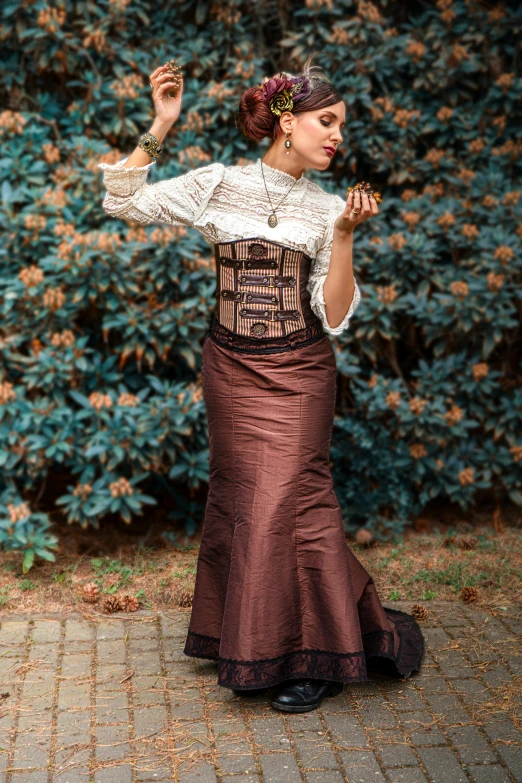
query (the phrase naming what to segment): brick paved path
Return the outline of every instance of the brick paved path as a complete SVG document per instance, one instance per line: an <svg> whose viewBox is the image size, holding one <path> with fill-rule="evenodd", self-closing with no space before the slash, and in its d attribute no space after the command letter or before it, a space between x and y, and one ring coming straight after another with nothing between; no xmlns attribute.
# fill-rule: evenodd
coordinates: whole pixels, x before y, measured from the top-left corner
<svg viewBox="0 0 522 783"><path fill-rule="evenodd" d="M522 673L522 606L509 606L499 621L481 609L458 604L429 602L430 620L422 624L428 647L422 672L405 681L373 677L370 682L346 685L341 695L324 700L320 709L300 715L282 714L271 707L267 696L244 699L216 685L216 663L188 658L182 652L190 612L167 615L144 611L131 614L107 616L86 605L86 614L0 618L0 783L132 783L169 780L184 783L289 783L300 781L311 783L502 783L522 781L522 738L509 716L518 720L513 695ZM392 605L409 610L412 602L397 602Z"/></svg>

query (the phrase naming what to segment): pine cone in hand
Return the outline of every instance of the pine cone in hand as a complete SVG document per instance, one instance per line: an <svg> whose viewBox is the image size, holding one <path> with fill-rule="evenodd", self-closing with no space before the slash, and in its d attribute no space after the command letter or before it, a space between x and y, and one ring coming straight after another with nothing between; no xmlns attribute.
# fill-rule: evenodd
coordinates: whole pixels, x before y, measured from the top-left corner
<svg viewBox="0 0 522 783"><path fill-rule="evenodd" d="M93 582L89 582L83 586L81 596L84 601L90 603L94 603L98 601L100 592L100 589L97 584Z"/></svg>
<svg viewBox="0 0 522 783"><path fill-rule="evenodd" d="M428 619L429 615L429 611L423 606L415 603L412 607L412 614L416 621L423 621Z"/></svg>
<svg viewBox="0 0 522 783"><path fill-rule="evenodd" d="M111 595L104 600L102 605L104 612L111 613L115 612L120 611L121 607L120 600L119 596L115 595Z"/></svg>
<svg viewBox="0 0 522 783"><path fill-rule="evenodd" d="M126 594L121 597L120 602L121 611L126 612L132 612L136 611L139 607L139 600L131 595Z"/></svg>
<svg viewBox="0 0 522 783"><path fill-rule="evenodd" d="M461 595L461 599L466 603L470 603L475 602L478 598L478 590L474 587L470 586L466 586L462 588Z"/></svg>

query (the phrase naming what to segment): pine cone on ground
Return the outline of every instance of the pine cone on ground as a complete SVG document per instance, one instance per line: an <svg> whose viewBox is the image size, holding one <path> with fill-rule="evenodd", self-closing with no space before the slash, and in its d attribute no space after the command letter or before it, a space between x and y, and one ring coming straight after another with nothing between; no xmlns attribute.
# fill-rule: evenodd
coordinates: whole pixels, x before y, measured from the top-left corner
<svg viewBox="0 0 522 783"><path fill-rule="evenodd" d="M419 604L414 604L411 611L414 618L418 621L422 621L427 620L429 616L429 612L427 608Z"/></svg>
<svg viewBox="0 0 522 783"><path fill-rule="evenodd" d="M93 582L89 582L84 585L83 586L81 594L83 601L90 603L96 603L99 599L100 589L97 584Z"/></svg>
<svg viewBox="0 0 522 783"><path fill-rule="evenodd" d="M104 612L111 613L115 612L120 611L121 607L120 601L120 597L116 595L111 595L104 600L102 605Z"/></svg>
<svg viewBox="0 0 522 783"><path fill-rule="evenodd" d="M374 541L374 537L371 531L365 528L360 528L355 534L355 542L361 546L368 547L372 545Z"/></svg>
<svg viewBox="0 0 522 783"><path fill-rule="evenodd" d="M456 546L457 544L457 540L456 536L452 535L451 535L444 537L443 542L442 542L444 546L448 547L452 545Z"/></svg>
<svg viewBox="0 0 522 783"><path fill-rule="evenodd" d="M120 601L120 605L121 611L126 612L132 612L136 611L139 607L139 600L131 595L126 594L121 597Z"/></svg>
<svg viewBox="0 0 522 783"><path fill-rule="evenodd" d="M475 602L478 598L478 590L474 587L470 586L466 586L462 588L461 595L461 599L466 603L470 603Z"/></svg>
<svg viewBox="0 0 522 783"><path fill-rule="evenodd" d="M177 602L180 607L187 607L192 606L193 596L193 591L189 590L185 588L181 588L177 594L176 599L177 597Z"/></svg>
<svg viewBox="0 0 522 783"><path fill-rule="evenodd" d="M459 548L466 550L471 550L476 549L478 543L478 539L473 536L463 536L458 539L457 544Z"/></svg>

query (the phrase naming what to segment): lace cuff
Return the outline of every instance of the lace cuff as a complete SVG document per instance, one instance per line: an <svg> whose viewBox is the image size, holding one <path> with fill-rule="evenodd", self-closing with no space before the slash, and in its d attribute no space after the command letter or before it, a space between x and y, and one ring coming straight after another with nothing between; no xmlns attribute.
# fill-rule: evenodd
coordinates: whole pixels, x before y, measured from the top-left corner
<svg viewBox="0 0 522 783"><path fill-rule="evenodd" d="M102 163L98 164L98 168L103 170L103 179L107 190L116 195L125 197L133 194L146 181L149 169L155 164L155 160L141 167L133 166L129 168L124 167L129 155L115 164Z"/></svg>
<svg viewBox="0 0 522 783"><path fill-rule="evenodd" d="M335 327L330 326L327 319L325 306L324 293L324 283L327 275L323 275L317 280L311 301L311 307L317 316L322 320L325 331L334 335L338 335L348 328L350 319L353 313L360 302L361 298L360 290L354 277L355 288L350 306L345 316L340 324Z"/></svg>

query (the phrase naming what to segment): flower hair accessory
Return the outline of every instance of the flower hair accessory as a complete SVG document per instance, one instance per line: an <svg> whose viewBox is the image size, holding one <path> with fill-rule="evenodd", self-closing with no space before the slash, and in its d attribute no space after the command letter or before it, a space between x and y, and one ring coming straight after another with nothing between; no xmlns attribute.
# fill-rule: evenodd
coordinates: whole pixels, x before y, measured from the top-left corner
<svg viewBox="0 0 522 783"><path fill-rule="evenodd" d="M274 115L279 116L285 111L291 111L296 103L309 96L312 90L312 83L308 76L291 77L287 74L280 72L279 75L271 78L266 78L259 87L268 103L271 111Z"/></svg>

